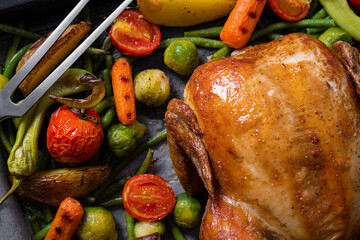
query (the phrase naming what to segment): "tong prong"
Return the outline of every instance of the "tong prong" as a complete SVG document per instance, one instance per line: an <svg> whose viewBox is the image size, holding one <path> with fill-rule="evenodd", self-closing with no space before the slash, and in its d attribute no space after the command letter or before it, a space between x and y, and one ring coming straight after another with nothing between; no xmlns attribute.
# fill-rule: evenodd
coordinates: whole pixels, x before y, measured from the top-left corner
<svg viewBox="0 0 360 240"><path fill-rule="evenodd" d="M0 120L1 120L7 117L20 117L27 112L30 108L42 95L37 98L31 97L32 101L26 100L27 98L22 102L16 105L11 99L11 95L15 90L31 71L46 53L56 41L72 22L75 18L86 5L90 0L80 0L80 1L65 18L44 42L38 49L20 69L10 80L4 87L0 92Z"/></svg>

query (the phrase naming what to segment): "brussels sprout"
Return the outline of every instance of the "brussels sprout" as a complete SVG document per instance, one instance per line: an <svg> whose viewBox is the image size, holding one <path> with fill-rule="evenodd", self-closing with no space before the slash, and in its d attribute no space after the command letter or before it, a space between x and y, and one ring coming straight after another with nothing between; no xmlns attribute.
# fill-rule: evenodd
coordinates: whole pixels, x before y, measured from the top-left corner
<svg viewBox="0 0 360 240"><path fill-rule="evenodd" d="M168 79L164 72L158 69L149 69L141 72L135 77L134 81L134 85L135 97L137 101L143 104L148 107L157 107L163 104L167 99L170 93L170 84Z"/></svg>
<svg viewBox="0 0 360 240"><path fill-rule="evenodd" d="M198 65L199 57L196 46L190 41L186 40L175 40L167 47L164 53L164 61L167 66L168 67L177 73L181 75L188 75L192 73Z"/></svg>
<svg viewBox="0 0 360 240"><path fill-rule="evenodd" d="M175 224L183 228L189 229L194 227L198 224L202 217L203 212L203 208L201 203L198 199L191 197L185 193L181 193L181 194L177 196L177 200L173 211L174 219Z"/></svg>
<svg viewBox="0 0 360 240"><path fill-rule="evenodd" d="M118 158L122 158L127 156L133 152L141 140L144 135L147 131L147 127L143 124L136 121L132 124L126 126L120 123L111 126L107 133L107 139L109 147Z"/></svg>
<svg viewBox="0 0 360 240"><path fill-rule="evenodd" d="M154 221L139 221L135 223L134 231L135 237L140 237L152 234L157 232L161 235L164 236L166 231L166 225L164 221L162 220L158 220Z"/></svg>
<svg viewBox="0 0 360 240"><path fill-rule="evenodd" d="M117 240L117 234L114 217L112 216L111 212L101 207L84 207L84 214L76 233L78 238L81 240Z"/></svg>

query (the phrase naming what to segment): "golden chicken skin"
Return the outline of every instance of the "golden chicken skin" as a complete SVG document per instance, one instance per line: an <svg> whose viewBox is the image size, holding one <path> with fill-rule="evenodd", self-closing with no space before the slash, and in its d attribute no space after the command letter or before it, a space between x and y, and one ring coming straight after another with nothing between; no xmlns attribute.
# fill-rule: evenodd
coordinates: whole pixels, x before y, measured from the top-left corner
<svg viewBox="0 0 360 240"><path fill-rule="evenodd" d="M183 100L173 99L168 106L165 119L168 132L168 143L174 168L184 189L191 195L200 195L207 191L209 196L200 231L200 239L358 239L360 230L360 103L357 93L360 89L359 72L359 52L344 42L336 42L331 50L314 37L300 33L294 33L265 44L244 48L234 56L209 62L197 68L186 85Z"/></svg>

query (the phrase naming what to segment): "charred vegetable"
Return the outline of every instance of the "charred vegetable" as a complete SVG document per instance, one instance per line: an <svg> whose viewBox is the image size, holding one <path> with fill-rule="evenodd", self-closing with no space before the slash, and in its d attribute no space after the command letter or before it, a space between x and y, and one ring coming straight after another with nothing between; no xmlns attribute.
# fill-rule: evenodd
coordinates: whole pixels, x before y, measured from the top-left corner
<svg viewBox="0 0 360 240"><path fill-rule="evenodd" d="M177 196L177 200L173 211L174 219L175 224L179 226L180 227L189 229L195 227L200 221L202 217L203 212L203 208L201 203L198 199L191 197L187 194L185 193L181 193L181 194Z"/></svg>
<svg viewBox="0 0 360 240"><path fill-rule="evenodd" d="M38 139L46 111L54 102L45 95L22 117L18 130L15 142L8 159L8 167L12 180L12 187L0 202L0 204L17 188L25 177L32 175L35 171L37 165L38 155ZM89 89L87 85L82 83L82 77L89 73L84 70L78 69L68 69L63 75L49 90L47 93L59 96L65 96L85 91ZM85 104L94 106L102 100L101 98L93 99L90 96L91 101ZM102 81L98 81L96 84L103 85ZM81 108L82 106L80 102L77 107ZM86 77L87 81L91 80L87 77ZM91 95L97 93L93 91Z"/></svg>
<svg viewBox="0 0 360 240"><path fill-rule="evenodd" d="M84 207L84 215L76 232L77 237L81 240L117 240L117 233L114 218L110 211L104 208L100 207Z"/></svg>
<svg viewBox="0 0 360 240"><path fill-rule="evenodd" d="M64 168L52 170L37 171L32 175L24 180L23 182L16 191L20 197L30 201L52 206L56 206L60 204L62 200L68 197L78 198L83 197L99 187L108 177L110 173L110 167L106 165L104 166L91 166L72 168Z"/></svg>
<svg viewBox="0 0 360 240"><path fill-rule="evenodd" d="M135 223L134 232L136 238L148 235L150 235L157 232L158 233L163 236L165 235L166 231L166 225L164 221L162 220L158 220L154 221L139 221Z"/></svg>
<svg viewBox="0 0 360 240"><path fill-rule="evenodd" d="M134 151L140 142L142 138L147 131L147 127L143 124L137 121L132 124L127 126L120 123L111 126L107 133L107 139L110 149L113 151L114 155L120 158L126 157Z"/></svg>
<svg viewBox="0 0 360 240"><path fill-rule="evenodd" d="M25 79L20 85L19 88L25 96L29 95L32 90L38 86L51 71L69 54L86 35L91 29L92 24L87 22L81 22L77 24L69 26L68 28L50 49ZM50 33L41 38L32 45L22 58L18 64L16 71L18 71L25 63L35 52L48 37L49 37Z"/></svg>
<svg viewBox="0 0 360 240"><path fill-rule="evenodd" d="M134 85L135 97L137 101L148 107L157 107L163 104L167 99L170 93L170 84L168 79L164 72L158 69L149 69L141 72L135 77L134 81Z"/></svg>
<svg viewBox="0 0 360 240"><path fill-rule="evenodd" d="M94 109L79 109L75 108L71 109L64 105L63 105L52 114L47 131L47 147L52 157L59 162L68 163L80 163L88 160L96 154L100 147L104 136L99 115Z"/></svg>

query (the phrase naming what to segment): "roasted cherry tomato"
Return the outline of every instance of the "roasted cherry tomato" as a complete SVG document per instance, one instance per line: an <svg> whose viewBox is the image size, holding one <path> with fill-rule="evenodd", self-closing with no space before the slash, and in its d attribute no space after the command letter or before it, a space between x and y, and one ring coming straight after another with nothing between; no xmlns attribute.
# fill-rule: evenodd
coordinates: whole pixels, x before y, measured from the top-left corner
<svg viewBox="0 0 360 240"><path fill-rule="evenodd" d="M94 109L77 109L75 108L71 109L64 105L63 105L52 114L47 131L47 147L52 157L56 160L63 163L80 163L89 160L98 151L104 136L101 125L99 114Z"/></svg>
<svg viewBox="0 0 360 240"><path fill-rule="evenodd" d="M356 10L360 12L360 0L350 0L350 2L356 9Z"/></svg>
<svg viewBox="0 0 360 240"><path fill-rule="evenodd" d="M174 207L176 201L176 197L173 190L171 186L167 181L160 177L152 174L142 174L133 177L127 181L123 190L123 204L127 212L132 216L139 220L143 220L148 221L158 220L164 217L170 213Z"/></svg>
<svg viewBox="0 0 360 240"><path fill-rule="evenodd" d="M311 0L269 0L269 4L274 13L275 13L280 17L285 20L290 21L298 21L304 18L307 14L309 12Z"/></svg>
<svg viewBox="0 0 360 240"><path fill-rule="evenodd" d="M147 55L151 53L159 46L161 38L160 28L156 25L147 21L139 11L133 10L125 10L120 14L110 30L110 37L111 41L116 48L122 53L131 56L142 56Z"/></svg>

